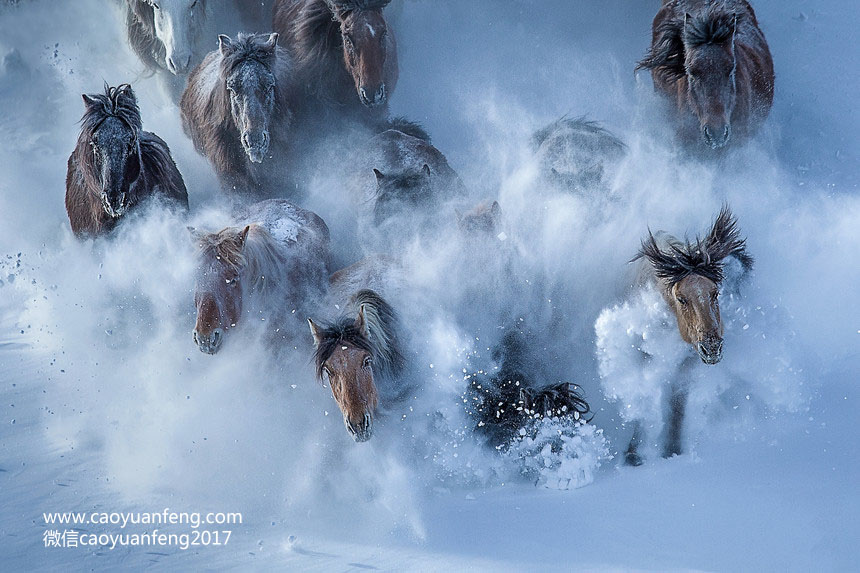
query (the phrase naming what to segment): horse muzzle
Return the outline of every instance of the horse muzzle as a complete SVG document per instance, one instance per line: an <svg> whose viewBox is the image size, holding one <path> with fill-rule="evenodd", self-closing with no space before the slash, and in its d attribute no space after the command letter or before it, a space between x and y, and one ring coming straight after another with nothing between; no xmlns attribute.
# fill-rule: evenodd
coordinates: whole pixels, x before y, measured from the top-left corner
<svg viewBox="0 0 860 573"><path fill-rule="evenodd" d="M714 340L708 340L697 343L695 346L697 352L704 363L710 365L715 365L721 361L722 355L723 341L719 338Z"/></svg>
<svg viewBox="0 0 860 573"><path fill-rule="evenodd" d="M111 217L115 219L122 217L128 209L127 200L127 194L124 192L114 193L102 192L101 196L101 200L104 211Z"/></svg>
<svg viewBox="0 0 860 573"><path fill-rule="evenodd" d="M194 341L202 353L213 355L217 353L223 342L223 333L221 329L215 329L208 335L202 334L195 330L192 333Z"/></svg>
<svg viewBox="0 0 860 573"><path fill-rule="evenodd" d="M367 91L366 87L363 86L359 88L359 96L361 101L365 106L373 108L381 106L385 104L387 100L387 93L385 84L383 82L375 92L371 93Z"/></svg>
<svg viewBox="0 0 860 573"><path fill-rule="evenodd" d="M251 162L256 163L262 163L268 153L270 141L270 136L268 130L256 133L246 132L242 134L241 139L243 147Z"/></svg>
<svg viewBox="0 0 860 573"><path fill-rule="evenodd" d="M365 412L363 419L358 423L354 425L348 416L344 416L344 422L347 430L356 442L366 442L372 437L373 429L373 421L371 413Z"/></svg>
<svg viewBox="0 0 860 573"><path fill-rule="evenodd" d="M171 74L176 75L180 75L186 73L190 67L191 57L191 53L185 54L175 54L166 58L166 65Z"/></svg>
<svg viewBox="0 0 860 573"><path fill-rule="evenodd" d="M705 143L715 150L725 147L730 140L731 132L731 128L729 124L721 126L704 125L702 129L702 135Z"/></svg>

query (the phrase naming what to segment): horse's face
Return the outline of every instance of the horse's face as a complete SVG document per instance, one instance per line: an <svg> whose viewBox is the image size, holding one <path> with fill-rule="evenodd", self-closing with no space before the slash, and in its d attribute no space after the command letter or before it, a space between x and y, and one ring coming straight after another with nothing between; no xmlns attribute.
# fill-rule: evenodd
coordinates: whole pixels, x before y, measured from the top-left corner
<svg viewBox="0 0 860 573"><path fill-rule="evenodd" d="M93 153L93 162L101 187L101 200L105 213L114 218L121 217L129 207L130 188L139 178L141 170L138 133L118 117L111 116L105 119L94 132L89 143Z"/></svg>
<svg viewBox="0 0 860 573"><path fill-rule="evenodd" d="M467 235L482 236L489 236L494 237L499 234L502 222L502 215L500 206L497 201L492 201L492 203L484 202L478 205L470 211L464 214L457 211L458 225L461 231Z"/></svg>
<svg viewBox="0 0 860 573"><path fill-rule="evenodd" d="M682 339L693 346L704 363L713 365L721 361L723 340L723 326L720 315L718 284L709 279L698 275L689 275L672 286L669 293L669 301L674 310Z"/></svg>
<svg viewBox="0 0 860 573"><path fill-rule="evenodd" d="M393 175L384 174L375 168L374 173L377 180L377 196L374 211L374 220L376 225L380 225L388 219L399 214L413 212L423 207L433 197L431 173L430 166L426 164L417 172L409 172Z"/></svg>
<svg viewBox="0 0 860 573"><path fill-rule="evenodd" d="M728 144L731 133L731 117L736 103L735 58L732 40L721 44L708 44L687 50L686 61L686 69L688 89L688 100L699 121L701 132L705 143L716 150Z"/></svg>
<svg viewBox="0 0 860 573"><path fill-rule="evenodd" d="M198 28L205 15L205 0L145 0L152 9L156 36L164 46L165 52L165 63L169 71L173 74L178 75L186 73L189 69L192 57L192 47Z"/></svg>
<svg viewBox="0 0 860 573"><path fill-rule="evenodd" d="M385 66L388 55L389 33L387 23L381 10L354 10L340 17L345 62L347 69L353 78L358 95L362 103L369 107L377 107L386 103L388 95L385 79Z"/></svg>
<svg viewBox="0 0 860 573"><path fill-rule="evenodd" d="M323 367L323 372L329 383L333 396L342 412L346 428L355 441L362 442L369 440L373 430L373 416L378 404L378 396L373 374L371 353L344 342L336 348Z"/></svg>
<svg viewBox="0 0 860 573"><path fill-rule="evenodd" d="M227 331L238 324L242 311L243 292L240 273L235 264L214 255L209 256L204 252L196 273L197 277L195 287L194 300L197 313L195 327L192 334L195 343L201 351L207 354L214 354L220 349ZM248 231L247 227L233 236L222 239L232 243L232 247L241 252ZM202 238L191 231L198 241Z"/></svg>
<svg viewBox="0 0 860 573"><path fill-rule="evenodd" d="M240 136L241 144L249 159L255 163L262 163L269 151L270 137L270 124L275 113L276 101L276 78L270 66L275 56L278 34L274 33L270 35L262 48L269 56L269 61L263 62L253 58L246 59L228 73L225 80L229 95L232 118ZM231 40L226 36L219 36L221 51L225 57L230 55L232 48Z"/></svg>

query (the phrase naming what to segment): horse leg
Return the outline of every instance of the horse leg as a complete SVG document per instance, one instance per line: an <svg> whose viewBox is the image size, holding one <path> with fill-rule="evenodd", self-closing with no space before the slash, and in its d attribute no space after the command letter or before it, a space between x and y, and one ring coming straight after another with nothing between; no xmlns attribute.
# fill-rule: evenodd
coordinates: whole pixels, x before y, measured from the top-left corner
<svg viewBox="0 0 860 573"><path fill-rule="evenodd" d="M642 465L644 461L642 457L638 454L638 449L642 441L642 427L641 422L637 420L634 423L634 429L632 438L625 453L625 464L636 467Z"/></svg>
<svg viewBox="0 0 860 573"><path fill-rule="evenodd" d="M681 442L681 433L685 412L688 393L686 386L681 383L676 382L671 385L670 406L670 417L663 457L668 458L682 453Z"/></svg>

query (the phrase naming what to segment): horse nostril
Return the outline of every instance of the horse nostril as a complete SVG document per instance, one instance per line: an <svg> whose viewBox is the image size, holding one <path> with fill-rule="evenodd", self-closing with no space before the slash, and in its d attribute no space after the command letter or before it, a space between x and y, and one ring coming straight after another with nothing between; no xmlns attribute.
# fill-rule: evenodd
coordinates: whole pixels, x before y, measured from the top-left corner
<svg viewBox="0 0 860 573"><path fill-rule="evenodd" d="M378 90L375 97L376 102L382 102L385 100L386 96L386 91L385 86L383 83Z"/></svg>
<svg viewBox="0 0 860 573"><path fill-rule="evenodd" d="M192 333L192 337L195 344L199 345L199 338L198 333L195 329Z"/></svg>
<svg viewBox="0 0 860 573"><path fill-rule="evenodd" d="M369 97L367 95L366 89L362 86L359 91L361 97L363 101L369 101Z"/></svg>

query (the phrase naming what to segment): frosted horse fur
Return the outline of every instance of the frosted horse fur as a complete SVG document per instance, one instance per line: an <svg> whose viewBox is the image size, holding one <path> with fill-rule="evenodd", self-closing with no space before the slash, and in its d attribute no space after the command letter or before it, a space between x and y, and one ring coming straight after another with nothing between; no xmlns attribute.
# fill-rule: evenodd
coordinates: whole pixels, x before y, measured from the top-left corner
<svg viewBox="0 0 860 573"><path fill-rule="evenodd" d="M381 125L388 116L388 101L396 86L399 73L396 40L382 11L391 0L277 0L274 9L274 30L282 35L285 44L295 58L298 77L306 92L306 112L310 119L326 123L332 115L373 126Z"/></svg>
<svg viewBox="0 0 860 573"><path fill-rule="evenodd" d="M215 354L221 347L228 332L239 325L243 316L265 319L268 334L276 339L288 338L296 332L296 316L308 301L315 300L325 292L328 275L329 231L323 220L313 213L297 207L284 200L273 199L254 204L238 216L239 225L225 228L215 233L201 233L191 229L198 252L198 261L194 299L197 312L193 338L199 349L206 354Z"/></svg>
<svg viewBox="0 0 860 573"><path fill-rule="evenodd" d="M717 365L722 358L723 330L719 300L726 258L734 258L739 262L744 274L752 270L753 260L746 250L745 239L741 238L737 222L728 207L724 207L715 220L707 236L693 241L683 241L664 233L653 234L649 233L634 261L638 262L639 283L646 288L656 288L677 322L678 332L682 340L691 346L701 361L708 365ZM670 384L670 416L664 451L666 457L681 453L682 428L687 398L686 380L676 379ZM643 462L638 450L643 438L642 424L637 422L634 427L634 434L625 455L626 464L639 465ZM681 370L692 365L693 358L687 360Z"/></svg>
<svg viewBox="0 0 860 573"><path fill-rule="evenodd" d="M675 105L681 139L688 143L702 141L712 149L722 148L731 141L742 141L755 133L767 117L772 106L774 93L774 72L772 58L764 35L759 26L753 9L746 0L665 0L653 22L652 48L636 68L650 69L656 90Z"/></svg>
<svg viewBox="0 0 860 573"><path fill-rule="evenodd" d="M349 299L347 313L332 322L318 324L312 319L308 319L315 346L314 359L317 377L329 383L333 395L342 413L346 429L356 442L368 441L373 433L373 423L381 401L390 400L403 390L403 375L406 363L402 348L403 340L400 322L396 310L380 295L371 289L361 289ZM334 279L348 281L351 272L347 272Z"/></svg>
<svg viewBox="0 0 860 573"><path fill-rule="evenodd" d="M622 141L595 122L580 118L571 118L563 117L535 133L532 140L541 176L553 186L559 189L572 192L582 192L607 189L617 164L626 155L626 147Z"/></svg>
<svg viewBox="0 0 860 573"><path fill-rule="evenodd" d="M219 36L219 49L208 54L204 60L191 74L180 104L183 127L198 151L210 161L225 191L267 196L288 194L291 173L287 153L291 143L294 97L292 60L286 50L278 46L278 33L266 34L240 34L235 40L223 35Z"/></svg>
<svg viewBox="0 0 860 573"><path fill-rule="evenodd" d="M82 95L86 110L81 120L82 127L74 150L68 159L65 203L72 231L79 236L97 236L111 231L121 218L149 198L161 198L171 205L188 210L188 198L183 179L172 158L167 144L155 134L143 131L140 113L133 90L127 83L113 88L105 84L104 94Z"/></svg>

